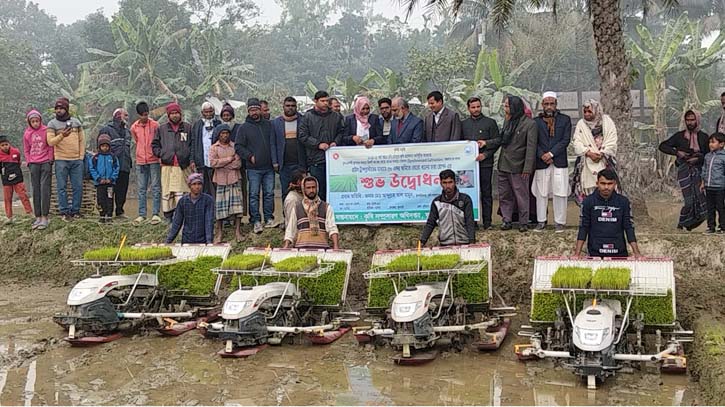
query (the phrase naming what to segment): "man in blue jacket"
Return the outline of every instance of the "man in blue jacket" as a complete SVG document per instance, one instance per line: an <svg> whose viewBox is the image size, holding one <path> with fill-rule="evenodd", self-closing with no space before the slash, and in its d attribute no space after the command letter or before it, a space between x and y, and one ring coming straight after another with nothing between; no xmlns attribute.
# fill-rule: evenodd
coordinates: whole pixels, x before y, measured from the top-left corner
<svg viewBox="0 0 725 407"><path fill-rule="evenodd" d="M392 110L394 117L391 126L391 130L388 139L388 144L418 143L423 141L424 131L424 127L423 120L410 113L409 103L401 97L395 97L392 102Z"/></svg>
<svg viewBox="0 0 725 407"><path fill-rule="evenodd" d="M563 232L566 224L567 206L569 191L567 148L571 140L571 118L557 110L557 96L555 92L544 92L542 103L543 111L535 120L538 132L536 160L536 166L531 191L536 200L537 225L535 231L540 232L546 229L548 198L553 197L555 228L556 233Z"/></svg>
<svg viewBox="0 0 725 407"><path fill-rule="evenodd" d="M585 198L582 204L579 229L573 257L579 257L585 241L587 241L588 255L594 257L628 257L626 241L630 244L635 257L641 257L635 234L634 225L632 218L630 202L626 197L616 192L617 182L616 174L610 168L598 172L597 189L593 193Z"/></svg>
<svg viewBox="0 0 725 407"><path fill-rule="evenodd" d="M288 96L283 100L283 114L272 120L272 125L275 139L277 156L276 158L279 165L279 175L283 203L288 192L289 185L292 180L292 174L297 170L302 170L306 172L306 160L305 147L299 140L299 125L301 120L301 116L297 110L297 102L295 98Z"/></svg>
<svg viewBox="0 0 725 407"><path fill-rule="evenodd" d="M240 158L245 159L249 186L249 205L250 223L254 225L254 233L262 233L263 227L272 228L278 226L274 221L274 189L275 171L279 170L277 149L271 123L262 117L261 102L256 98L250 98L247 103L248 115L244 124L240 127L235 144L235 149ZM263 202L264 226L262 226L259 208L259 202L260 188L263 196Z"/></svg>

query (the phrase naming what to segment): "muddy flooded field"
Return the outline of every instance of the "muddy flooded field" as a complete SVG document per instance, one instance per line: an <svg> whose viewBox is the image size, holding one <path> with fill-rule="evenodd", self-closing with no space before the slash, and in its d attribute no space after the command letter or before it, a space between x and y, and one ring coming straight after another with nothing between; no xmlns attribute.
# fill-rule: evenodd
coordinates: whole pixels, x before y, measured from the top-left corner
<svg viewBox="0 0 725 407"><path fill-rule="evenodd" d="M61 340L64 333L50 318L53 313L62 310L68 288L9 284L0 289L0 405L94 405L98 404L265 405L371 404L394 405L466 405L470 404L515 405L545 404L550 405L691 405L696 397L696 385L686 376L659 375L640 371L622 374L591 392L569 372L547 361L526 365L517 361L511 349L516 338L509 338L500 351L488 355L466 350L461 353L445 353L427 366L401 367L392 364L392 350L359 347L350 334L330 346L294 345L268 348L248 360L218 358L216 353L223 345L191 332L176 338L163 338L154 333L125 338L92 348L72 348Z"/></svg>

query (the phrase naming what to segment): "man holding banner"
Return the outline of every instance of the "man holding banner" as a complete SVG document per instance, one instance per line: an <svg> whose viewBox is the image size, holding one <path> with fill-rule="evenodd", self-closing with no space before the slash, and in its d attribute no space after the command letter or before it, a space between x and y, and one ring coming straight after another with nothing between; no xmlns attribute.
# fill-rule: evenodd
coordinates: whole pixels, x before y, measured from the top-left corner
<svg viewBox="0 0 725 407"><path fill-rule="evenodd" d="M442 189L442 194L435 198L432 203L427 221L420 238L421 246L426 244L437 224L439 228L439 241L441 246L463 245L475 243L475 225L473 213L473 202L469 195L459 191L456 185L456 175L450 168L441 172L439 176Z"/></svg>

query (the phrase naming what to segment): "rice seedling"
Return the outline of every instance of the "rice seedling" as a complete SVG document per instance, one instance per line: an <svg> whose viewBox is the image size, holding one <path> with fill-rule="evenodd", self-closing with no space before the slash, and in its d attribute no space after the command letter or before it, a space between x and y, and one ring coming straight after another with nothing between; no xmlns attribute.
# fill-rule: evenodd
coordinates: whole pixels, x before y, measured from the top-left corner
<svg viewBox="0 0 725 407"><path fill-rule="evenodd" d="M115 260L118 253L118 261L146 261L170 259L174 257L170 247L151 247L145 248L125 247L121 249L120 254L118 248L114 247L105 247L85 252L83 258L90 261L111 261Z"/></svg>
<svg viewBox="0 0 725 407"><path fill-rule="evenodd" d="M221 268L227 270L253 270L261 268L262 264L264 263L268 266L272 265L268 256L265 261L265 255L249 254L242 254L240 255L235 255L227 258L222 265Z"/></svg>
<svg viewBox="0 0 725 407"><path fill-rule="evenodd" d="M551 279L552 287L559 288L587 288L588 285L592 277L592 268L572 267L559 267L553 275Z"/></svg>
<svg viewBox="0 0 725 407"><path fill-rule="evenodd" d="M454 254L442 255L420 256L420 270L443 270L455 268L460 262L460 255ZM389 262L386 266L387 270L392 272L413 271L418 271L419 258L417 254L406 254L398 257Z"/></svg>
<svg viewBox="0 0 725 407"><path fill-rule="evenodd" d="M630 284L631 270L627 268L612 268L607 267L596 270L591 281L591 288L598 289L607 289L624 290L628 289Z"/></svg>
<svg viewBox="0 0 725 407"><path fill-rule="evenodd" d="M191 295L205 295L212 292L216 281L216 275L211 270L221 265L221 257L207 256L202 256L193 261L184 261L166 265L159 267L159 284L163 287L170 290L184 290ZM126 275L139 273L143 267L137 265L124 267L120 271L120 273ZM152 273L156 271L155 267L151 268L147 267L143 271L147 273Z"/></svg>
<svg viewBox="0 0 725 407"><path fill-rule="evenodd" d="M274 270L282 272L301 272L308 271L312 269L317 267L318 263L318 258L315 256L300 256L298 257L291 257L278 262L274 263Z"/></svg>
<svg viewBox="0 0 725 407"><path fill-rule="evenodd" d="M484 303L488 301L488 268L485 263L481 268L478 273L472 274L461 274L454 277L452 283L453 297L463 297L467 303ZM389 305L391 299L395 294L392 281L388 278L376 278L369 280L368 291L368 307L385 307ZM411 276L401 277L396 280L399 289L408 286L412 286L420 283L446 281L448 275L440 274L442 275L418 276Z"/></svg>

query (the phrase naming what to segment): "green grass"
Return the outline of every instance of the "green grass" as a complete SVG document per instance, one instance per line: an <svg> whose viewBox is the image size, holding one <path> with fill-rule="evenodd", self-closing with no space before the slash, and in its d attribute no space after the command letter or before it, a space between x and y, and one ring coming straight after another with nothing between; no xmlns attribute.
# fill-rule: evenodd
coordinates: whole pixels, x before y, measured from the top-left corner
<svg viewBox="0 0 725 407"><path fill-rule="evenodd" d="M274 263L275 270L282 272L300 272L307 271L317 266L318 262L318 258L315 256L301 256L297 257L290 257L281 261Z"/></svg>
<svg viewBox="0 0 725 407"><path fill-rule="evenodd" d="M357 192L357 186L358 180L356 175L352 174L348 175L334 175L330 176L329 184L331 192L346 193Z"/></svg>
<svg viewBox="0 0 725 407"><path fill-rule="evenodd" d="M452 283L454 296L464 298L467 303L483 303L488 302L488 269L485 263L481 268L478 273L470 274L461 274L454 276ZM393 283L389 278L375 278L368 281L368 307L376 308L379 307L387 307L395 294ZM420 283L446 281L448 275L433 275L429 276L408 276L395 279L399 290L407 286L412 286Z"/></svg>
<svg viewBox="0 0 725 407"><path fill-rule="evenodd" d="M265 261L265 255L249 254L242 254L228 257L222 264L221 268L227 270L254 270L260 268ZM270 267L271 263L267 256L266 265Z"/></svg>
<svg viewBox="0 0 725 407"><path fill-rule="evenodd" d="M460 255L456 254L448 254L442 255L420 256L420 270L443 270L455 268L460 262ZM406 254L398 257L389 262L385 267L389 271L393 272L412 271L417 271L418 263L418 254Z"/></svg>
<svg viewBox="0 0 725 407"><path fill-rule="evenodd" d="M624 290L628 289L630 284L631 270L626 268L599 268L594 274L591 281L591 288L598 289L607 289Z"/></svg>
<svg viewBox="0 0 725 407"><path fill-rule="evenodd" d="M155 247L143 248L125 247L121 249L120 254L118 248L111 247L102 248L86 251L83 256L84 260L95 261L109 261L116 260L117 253L119 261L145 261L169 259L173 257L171 248L165 247Z"/></svg>
<svg viewBox="0 0 725 407"><path fill-rule="evenodd" d="M588 285L592 277L592 268L572 267L559 267L553 275L551 279L552 288L587 288Z"/></svg>
<svg viewBox="0 0 725 407"><path fill-rule="evenodd" d="M299 281L300 288L304 289L315 305L338 305L341 299L347 270L347 263L343 262L336 262L332 270L316 278L300 278ZM255 278L251 276L235 276L232 280L231 285L232 289L236 289L239 285L240 280L242 286L255 286ZM260 285L280 281L286 282L290 279L288 277L267 276L256 278ZM296 279L291 280L296 284Z"/></svg>
<svg viewBox="0 0 725 407"><path fill-rule="evenodd" d="M176 290L185 290L188 294L195 295L205 295L212 292L216 281L216 274L212 273L211 269L221 266L221 257L207 256L202 256L193 261L185 261L163 266L159 270L159 284L167 289ZM119 273L126 275L135 274L141 271L141 266L124 266ZM149 273L154 273L157 267L145 267L144 272Z"/></svg>

